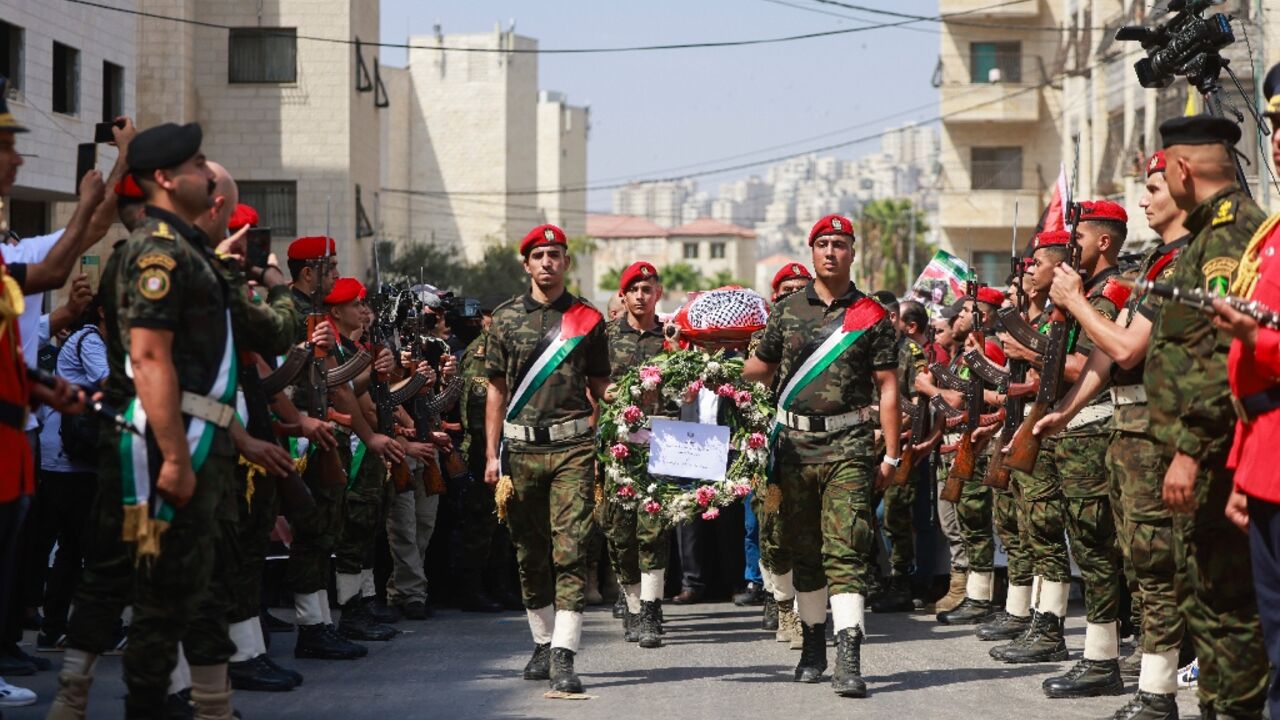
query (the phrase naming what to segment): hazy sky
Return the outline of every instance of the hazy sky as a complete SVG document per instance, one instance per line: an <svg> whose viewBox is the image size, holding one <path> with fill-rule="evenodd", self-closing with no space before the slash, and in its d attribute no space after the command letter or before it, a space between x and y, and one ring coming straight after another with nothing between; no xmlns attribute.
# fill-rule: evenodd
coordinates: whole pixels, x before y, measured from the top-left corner
<svg viewBox="0 0 1280 720"><path fill-rule="evenodd" d="M588 55L539 55L539 88L564 92L572 104L590 104L592 125L588 148L590 184L664 176L726 166L858 138L888 127L937 115L937 92L929 83L938 60L938 23L922 22L903 27L877 29L831 37L757 46ZM444 33L486 32L515 20L517 34L535 38L542 48L599 47L767 38L892 22L894 18L821 5L811 0L647 0L638 3L615 0L455 0L448 2L381 0L381 33L383 42L404 42L409 34L430 34L434 23L441 23ZM937 3L920 0L862 0L861 5L923 15L937 14ZM700 187L714 192L722 181L761 172L754 168L699 179ZM874 139L836 153L855 158L879 147ZM403 67L405 51L383 48L382 63ZM609 210L609 191L592 193L589 209Z"/></svg>

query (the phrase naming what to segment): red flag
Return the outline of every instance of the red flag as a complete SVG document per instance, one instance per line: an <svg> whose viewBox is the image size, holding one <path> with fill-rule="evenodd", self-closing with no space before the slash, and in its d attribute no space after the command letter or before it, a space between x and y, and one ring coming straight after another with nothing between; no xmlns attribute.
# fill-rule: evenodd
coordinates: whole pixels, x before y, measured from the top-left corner
<svg viewBox="0 0 1280 720"><path fill-rule="evenodd" d="M1052 231L1063 231L1068 229L1065 222L1066 216L1066 210L1071 200L1065 168L1065 165L1061 165L1059 175L1049 204L1045 212L1042 222L1043 227L1039 231L1045 232Z"/></svg>

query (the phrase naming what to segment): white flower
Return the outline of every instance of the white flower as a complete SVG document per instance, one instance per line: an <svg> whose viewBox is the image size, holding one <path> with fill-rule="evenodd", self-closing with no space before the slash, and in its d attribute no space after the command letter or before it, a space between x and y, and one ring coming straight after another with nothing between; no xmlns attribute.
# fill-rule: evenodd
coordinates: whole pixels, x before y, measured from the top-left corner
<svg viewBox="0 0 1280 720"><path fill-rule="evenodd" d="M630 394L632 398L640 398L642 394L641 388L637 387L632 387L630 390Z"/></svg>
<svg viewBox="0 0 1280 720"><path fill-rule="evenodd" d="M656 483L651 483L647 488L647 493L651 495L656 492L658 487Z"/></svg>
<svg viewBox="0 0 1280 720"><path fill-rule="evenodd" d="M657 381L651 379L647 379L641 382L641 386L644 391L651 391L655 389L658 385Z"/></svg>
<svg viewBox="0 0 1280 720"><path fill-rule="evenodd" d="M630 442L630 433L624 425L620 425L617 427L616 438L616 442Z"/></svg>
<svg viewBox="0 0 1280 720"><path fill-rule="evenodd" d="M716 361L711 361L706 363L705 370L705 374L709 376L715 375L720 371L721 367Z"/></svg>

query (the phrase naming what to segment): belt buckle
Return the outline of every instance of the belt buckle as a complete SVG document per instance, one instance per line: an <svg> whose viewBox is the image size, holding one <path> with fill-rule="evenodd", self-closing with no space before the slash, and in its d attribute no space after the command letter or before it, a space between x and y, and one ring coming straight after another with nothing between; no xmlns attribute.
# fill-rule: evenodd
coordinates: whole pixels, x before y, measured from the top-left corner
<svg viewBox="0 0 1280 720"><path fill-rule="evenodd" d="M1230 397L1233 408L1239 420L1246 424L1250 424L1251 420L1247 410L1240 399L1233 394Z"/></svg>

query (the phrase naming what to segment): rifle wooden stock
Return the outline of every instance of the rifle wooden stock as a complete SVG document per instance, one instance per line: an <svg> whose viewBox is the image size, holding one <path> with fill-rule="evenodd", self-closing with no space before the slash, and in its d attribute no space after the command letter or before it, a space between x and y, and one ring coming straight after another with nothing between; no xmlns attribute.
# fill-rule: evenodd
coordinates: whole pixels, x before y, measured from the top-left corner
<svg viewBox="0 0 1280 720"><path fill-rule="evenodd" d="M443 455L443 469L450 479L456 480L465 477L469 474L469 470L465 462L461 459L460 453L455 449L447 453L439 453Z"/></svg>
<svg viewBox="0 0 1280 720"><path fill-rule="evenodd" d="M1007 489L1010 478L1010 469L1005 462L1005 455L1002 450L1003 442L995 442L992 447L986 473L983 480L983 485L1000 490Z"/></svg>
<svg viewBox="0 0 1280 720"><path fill-rule="evenodd" d="M1034 402L1030 408L1027 416L1019 427L1010 444L1010 448L1005 459L1005 465L1012 469L1030 473L1034 471L1038 454L1041 447L1041 437L1035 435L1032 431L1036 424L1048 414L1050 408L1048 403Z"/></svg>
<svg viewBox="0 0 1280 720"><path fill-rule="evenodd" d="M291 472L287 475L277 479L277 491L281 499L281 509L286 518L292 517L296 518L298 514L306 511L315 505L313 496L300 475L296 472Z"/></svg>
<svg viewBox="0 0 1280 720"><path fill-rule="evenodd" d="M411 489L411 481L412 477L407 462L402 462L395 464L388 464L390 475L394 488L397 493L405 492Z"/></svg>
<svg viewBox="0 0 1280 720"><path fill-rule="evenodd" d="M318 450L310 456L308 463L319 463L315 476L318 486L322 489L332 489L346 486L348 479L346 471L336 450L323 451Z"/></svg>
<svg viewBox="0 0 1280 720"><path fill-rule="evenodd" d="M331 407L327 408L326 418L330 421L348 428L351 428L352 419L351 415L342 413Z"/></svg>
<svg viewBox="0 0 1280 720"><path fill-rule="evenodd" d="M447 486L438 461L438 451L434 457L430 457L424 462L423 475L423 479L425 490L425 494L428 496L443 494L447 491Z"/></svg>
<svg viewBox="0 0 1280 720"><path fill-rule="evenodd" d="M907 443L900 452L900 462L898 466L895 470L892 479L892 484L896 486L905 486L909 481L911 472L916 461L916 455L913 445Z"/></svg>
<svg viewBox="0 0 1280 720"><path fill-rule="evenodd" d="M956 459L940 493L938 498L954 503L959 500L965 483L972 477L974 461L973 454L974 450L971 433L965 433L957 444ZM967 454L968 478L956 472L956 468L961 464L962 460Z"/></svg>

